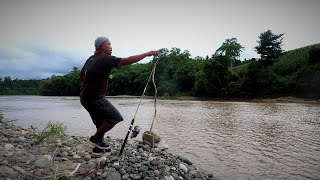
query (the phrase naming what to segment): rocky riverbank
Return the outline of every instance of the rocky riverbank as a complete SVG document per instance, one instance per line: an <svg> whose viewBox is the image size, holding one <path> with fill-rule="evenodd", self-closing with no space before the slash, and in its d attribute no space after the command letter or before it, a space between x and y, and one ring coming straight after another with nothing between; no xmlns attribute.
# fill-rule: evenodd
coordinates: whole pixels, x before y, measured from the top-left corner
<svg viewBox="0 0 320 180"><path fill-rule="evenodd" d="M35 130L21 128L8 123L0 123L0 179L96 179L106 179L110 180L131 179L162 179L166 180L183 179L216 179L212 174L208 174L203 171L186 158L178 156L168 153L166 145L159 145L155 148L150 148L147 142L132 140L128 141L124 152L121 157L118 156L123 140L119 139L106 138L105 141L111 146L111 152L101 154L93 153L91 148L87 142L87 137L81 137L67 136L63 138L57 139L37 145L31 134Z"/></svg>

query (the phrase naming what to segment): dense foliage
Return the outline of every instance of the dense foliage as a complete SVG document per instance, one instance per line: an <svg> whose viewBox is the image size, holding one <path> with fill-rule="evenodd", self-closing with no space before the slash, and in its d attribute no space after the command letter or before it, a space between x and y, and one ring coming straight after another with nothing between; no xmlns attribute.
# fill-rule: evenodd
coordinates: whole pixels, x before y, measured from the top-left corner
<svg viewBox="0 0 320 180"><path fill-rule="evenodd" d="M285 52L280 55L278 59L272 59L272 63L268 62L265 58L241 61L237 59L241 50L243 47L234 38L227 40L211 57L207 56L206 58L199 57L193 58L187 50L182 51L180 48L162 49L159 57L159 61L155 77L159 96L190 96L220 98L253 98L262 97L295 96L309 98L320 98L320 44L310 46ZM75 67L72 71L63 76L56 76L43 80L11 80L9 76L0 81L0 94L30 94L51 95L68 95L75 96L79 95L80 82L79 77L79 69ZM109 95L141 95L148 79L155 59L146 64L135 64L120 68L114 68L110 74ZM147 93L149 95L153 95L153 87L150 83Z"/></svg>
<svg viewBox="0 0 320 180"><path fill-rule="evenodd" d="M0 95L34 95L38 94L38 92L39 80L23 80L15 79L13 80L9 77L4 77L4 79L0 78Z"/></svg>

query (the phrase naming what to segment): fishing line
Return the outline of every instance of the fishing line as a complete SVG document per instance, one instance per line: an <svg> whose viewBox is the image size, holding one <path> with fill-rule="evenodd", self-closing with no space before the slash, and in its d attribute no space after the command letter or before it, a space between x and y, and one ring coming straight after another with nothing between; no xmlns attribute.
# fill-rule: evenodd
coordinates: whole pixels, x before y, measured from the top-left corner
<svg viewBox="0 0 320 180"><path fill-rule="evenodd" d="M141 97L138 105L133 118L129 127L129 129L122 145L121 148L119 155L120 156L122 155L125 145L127 141L136 117L138 111L141 104L143 98L144 98L146 90L151 79L153 83L155 91L154 96L155 97L154 106L155 109L154 116L150 129L150 133L152 129L154 124L154 121L156 117L156 112L157 90L154 78L155 76L156 67L159 60L159 58L158 57L155 61L154 65L147 82L142 95Z"/></svg>

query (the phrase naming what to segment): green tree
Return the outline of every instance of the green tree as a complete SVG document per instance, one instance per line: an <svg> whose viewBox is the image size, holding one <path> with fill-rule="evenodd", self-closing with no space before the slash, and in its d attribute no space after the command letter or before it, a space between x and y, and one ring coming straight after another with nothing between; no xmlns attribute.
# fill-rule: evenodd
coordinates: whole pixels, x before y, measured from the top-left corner
<svg viewBox="0 0 320 180"><path fill-rule="evenodd" d="M281 47L282 45L283 40L282 36L285 34L273 34L271 30L267 30L269 31L264 32L259 35L258 45L255 48L256 52L261 55L261 59L270 61L275 60L281 55L282 51Z"/></svg>
<svg viewBox="0 0 320 180"><path fill-rule="evenodd" d="M195 61L193 60L189 60L181 65L175 72L174 77L175 80L177 85L178 91L182 91L184 92L189 91L193 88L195 80L196 66Z"/></svg>
<svg viewBox="0 0 320 180"><path fill-rule="evenodd" d="M234 64L239 57L242 50L244 50L244 47L239 43L238 42L236 38L232 38L230 39L226 39L220 47L216 50L215 55L222 55L226 56L229 60L231 62L229 62L231 73L233 73L233 71L232 69Z"/></svg>

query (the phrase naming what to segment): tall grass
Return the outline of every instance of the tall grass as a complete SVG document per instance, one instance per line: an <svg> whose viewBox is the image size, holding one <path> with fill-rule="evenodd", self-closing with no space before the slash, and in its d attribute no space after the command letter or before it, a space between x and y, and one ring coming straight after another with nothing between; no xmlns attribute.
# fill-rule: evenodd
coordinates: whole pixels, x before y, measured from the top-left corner
<svg viewBox="0 0 320 180"><path fill-rule="evenodd" d="M36 139L36 144L41 144L44 142L49 141L55 138L60 138L65 136L66 134L66 127L62 124L64 123L55 123L49 122L45 128L41 131L35 131L30 135Z"/></svg>

